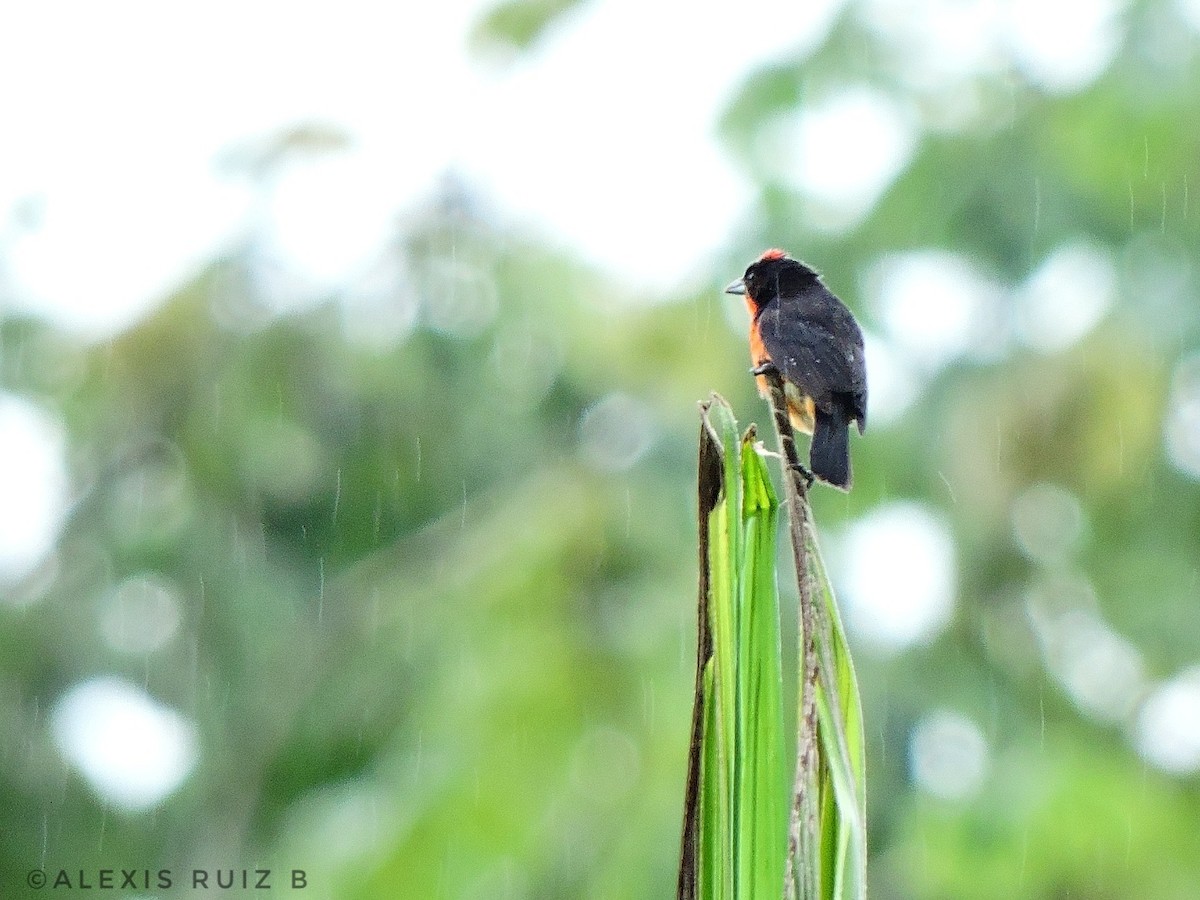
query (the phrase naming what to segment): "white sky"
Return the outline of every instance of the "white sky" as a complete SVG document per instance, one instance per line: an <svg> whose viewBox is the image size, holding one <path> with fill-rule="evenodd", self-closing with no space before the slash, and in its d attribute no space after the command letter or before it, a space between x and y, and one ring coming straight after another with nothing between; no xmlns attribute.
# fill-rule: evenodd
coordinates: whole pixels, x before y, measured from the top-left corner
<svg viewBox="0 0 1200 900"><path fill-rule="evenodd" d="M162 4L143 0L97 4L52 1L8 6L0 19L0 120L0 226L19 303L97 337L126 326L247 226L249 191L215 170L214 160L224 150L299 123L326 123L343 130L355 141L351 153L281 183L276 213L278 253L322 283L349 277L375 254L395 213L420 202L449 168L463 172L511 213L534 221L581 254L654 291L676 284L726 239L749 195L711 137L717 115L747 72L780 52L816 43L840 0L821 0L802 16L782 0L750 0L696 16L688 3L609 0L587 6L556 31L534 57L503 71L467 59L469 28L491 3L391 4L353 0L332 7L278 0ZM10 214L18 203L38 211L33 228L15 229Z"/></svg>
<svg viewBox="0 0 1200 900"><path fill-rule="evenodd" d="M752 191L712 138L717 118L747 74L765 63L818 45L844 0L807 0L801 12L786 0L753 0L707 7L702 16L685 0L594 0L568 16L532 55L505 69L467 58L468 34L494 0L456 0L435 4L347 0L337 6L280 0L186 2L52 0L5 6L0 17L0 275L16 285L15 303L98 339L126 327L245 229L251 214L250 190L213 166L222 152L308 122L339 128L354 141L348 153L284 173L269 211L273 249L286 270L324 290L360 278L379 252L397 212L418 206L448 170L461 172L509 213L644 291L644 296L710 279L704 264L743 222ZM858 11L884 36L918 50L906 54L910 87L969 96L970 78L1013 65L1047 91L1077 91L1098 74L1119 48L1121 0L1073 0L1062 5L990 0L864 0ZM921 137L911 113L877 90L849 82L821 94L767 136L769 163L807 199L813 225L836 233L854 226L907 164ZM921 76L921 59L951 61ZM16 225L14 208L33 212Z"/></svg>

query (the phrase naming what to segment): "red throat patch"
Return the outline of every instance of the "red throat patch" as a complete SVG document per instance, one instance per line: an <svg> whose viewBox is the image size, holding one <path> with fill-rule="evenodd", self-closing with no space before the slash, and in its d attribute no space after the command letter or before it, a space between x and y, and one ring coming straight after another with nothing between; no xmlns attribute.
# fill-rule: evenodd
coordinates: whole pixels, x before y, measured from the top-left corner
<svg viewBox="0 0 1200 900"><path fill-rule="evenodd" d="M776 260L786 258L787 254L784 250L773 248L774 249L769 249L762 254L761 260Z"/></svg>

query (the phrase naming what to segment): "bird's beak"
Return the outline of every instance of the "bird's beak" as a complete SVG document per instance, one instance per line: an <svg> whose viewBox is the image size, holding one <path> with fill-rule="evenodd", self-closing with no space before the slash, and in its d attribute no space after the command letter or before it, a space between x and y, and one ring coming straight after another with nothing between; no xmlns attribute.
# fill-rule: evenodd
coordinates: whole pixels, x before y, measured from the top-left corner
<svg viewBox="0 0 1200 900"><path fill-rule="evenodd" d="M723 290L725 294L744 295L746 292L746 287L743 279L739 278L731 283Z"/></svg>

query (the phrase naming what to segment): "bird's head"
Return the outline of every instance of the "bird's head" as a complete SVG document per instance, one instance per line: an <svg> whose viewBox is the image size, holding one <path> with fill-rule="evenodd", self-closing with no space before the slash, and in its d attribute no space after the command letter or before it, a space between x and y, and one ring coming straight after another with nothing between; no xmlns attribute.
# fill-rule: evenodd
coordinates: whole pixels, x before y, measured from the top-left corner
<svg viewBox="0 0 1200 900"><path fill-rule="evenodd" d="M782 250L770 249L748 267L743 276L726 287L725 293L745 296L755 310L768 305L784 293L796 292L818 279L818 274L802 262L791 258Z"/></svg>

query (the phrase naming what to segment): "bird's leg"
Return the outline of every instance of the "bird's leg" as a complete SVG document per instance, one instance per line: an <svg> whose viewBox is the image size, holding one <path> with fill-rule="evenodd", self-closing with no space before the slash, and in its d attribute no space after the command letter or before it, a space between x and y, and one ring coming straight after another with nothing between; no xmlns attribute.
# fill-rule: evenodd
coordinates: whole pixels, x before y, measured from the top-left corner
<svg viewBox="0 0 1200 900"><path fill-rule="evenodd" d="M766 378L770 389L771 406L786 467L801 476L805 482L805 490L811 487L815 479L814 474L800 462L796 449L794 431L790 416L782 374L778 368L771 360L767 359L750 371L754 374Z"/></svg>
<svg viewBox="0 0 1200 900"><path fill-rule="evenodd" d="M813 485L815 478L814 474L806 467L802 464L797 462L789 465L792 470L797 472L806 480L806 487L810 487Z"/></svg>

